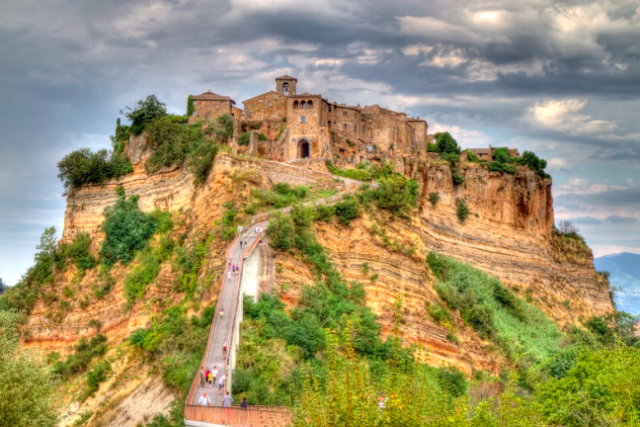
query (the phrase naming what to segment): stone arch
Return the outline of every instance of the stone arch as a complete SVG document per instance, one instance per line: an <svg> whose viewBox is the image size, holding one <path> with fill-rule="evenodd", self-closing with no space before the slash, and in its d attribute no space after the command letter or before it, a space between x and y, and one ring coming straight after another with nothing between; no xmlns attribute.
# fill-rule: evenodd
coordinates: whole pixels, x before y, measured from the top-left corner
<svg viewBox="0 0 640 427"><path fill-rule="evenodd" d="M313 103L310 99L307 103L307 109L312 109L313 105Z"/></svg>
<svg viewBox="0 0 640 427"><path fill-rule="evenodd" d="M304 158L310 158L310 147L311 149L310 144L306 139L301 139L298 141L297 148L297 158L301 159Z"/></svg>
<svg viewBox="0 0 640 427"><path fill-rule="evenodd" d="M328 121L328 127L331 128L331 121Z"/></svg>
<svg viewBox="0 0 640 427"><path fill-rule="evenodd" d="M303 101L301 101L300 105L300 109L303 110L307 109L306 108L306 103L303 99Z"/></svg>
<svg viewBox="0 0 640 427"><path fill-rule="evenodd" d="M283 95L288 96L289 94L289 83L285 82L282 87L282 89Z"/></svg>
<svg viewBox="0 0 640 427"><path fill-rule="evenodd" d="M294 101L293 106L294 109L298 109L299 107L299 103L296 99L296 101Z"/></svg>

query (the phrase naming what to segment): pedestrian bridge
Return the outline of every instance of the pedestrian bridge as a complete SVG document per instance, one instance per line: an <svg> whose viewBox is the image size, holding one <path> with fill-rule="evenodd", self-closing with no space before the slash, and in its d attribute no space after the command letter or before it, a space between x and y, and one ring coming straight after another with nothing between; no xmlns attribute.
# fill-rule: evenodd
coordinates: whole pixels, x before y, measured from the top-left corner
<svg viewBox="0 0 640 427"><path fill-rule="evenodd" d="M217 383L211 386L201 383L199 372L195 377L186 400L184 421L187 426L230 426L277 427L289 425L291 416L287 408L253 406L244 410L235 405L230 408L222 408L222 397L227 390L233 396L233 380L236 363L236 357L239 349L240 323L243 317L243 295L252 296L257 301L260 290L261 262L261 251L267 250L262 240L262 235L268 224L265 220L261 221L256 217L248 229L240 233L227 249L226 258L239 267L239 273L233 274L226 262L213 320L205 352L201 366L210 369L217 367L219 379L224 373L227 379L224 389L220 395ZM197 401L205 391L211 400L211 406L200 406ZM223 355L223 345L228 342L229 354ZM257 234L256 229L263 230ZM241 242L246 242L242 248Z"/></svg>

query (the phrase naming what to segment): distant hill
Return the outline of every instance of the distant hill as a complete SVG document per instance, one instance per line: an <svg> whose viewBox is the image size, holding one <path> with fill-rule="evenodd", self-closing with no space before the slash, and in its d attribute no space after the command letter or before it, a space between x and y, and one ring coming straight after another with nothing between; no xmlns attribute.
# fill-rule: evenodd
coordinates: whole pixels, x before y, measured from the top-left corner
<svg viewBox="0 0 640 427"><path fill-rule="evenodd" d="M615 301L619 310L628 312L632 314L640 314L640 255L631 253L624 252L624 253L613 254L594 259L595 267L597 271L607 270L610 274L610 284L620 289L616 293Z"/></svg>

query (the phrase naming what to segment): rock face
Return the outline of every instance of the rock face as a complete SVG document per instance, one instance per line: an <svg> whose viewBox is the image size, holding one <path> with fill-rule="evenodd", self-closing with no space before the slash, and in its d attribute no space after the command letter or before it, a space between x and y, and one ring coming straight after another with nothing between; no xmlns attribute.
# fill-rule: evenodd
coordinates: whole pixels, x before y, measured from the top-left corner
<svg viewBox="0 0 640 427"><path fill-rule="evenodd" d="M534 303L562 326L612 309L608 284L596 274L591 258L570 262L557 254L551 230L554 221L550 180L544 180L526 168L519 168L515 175L502 175L465 162L460 168L466 182L455 187L448 164L437 162L404 164L404 173L415 177L423 185L419 208L406 220L401 220L383 211L365 215L347 227L322 223L316 225L317 238L329 251L335 264L347 280L363 282L368 302L386 332L392 325L393 302L398 292L405 294L407 339L423 344L431 353L431 364L452 363L467 372L479 368L496 372L499 360L485 351L482 341L457 318L456 325L460 342L456 344L447 338L448 330L433 323L426 312L425 303L436 301L435 282L425 263L425 257L432 250L473 265L499 278L522 296L531 296ZM241 159L225 154L218 155L208 180L196 190L193 185L193 176L181 167L148 176L144 172L144 141L130 141L130 149L139 153L133 174L101 186L91 186L69 192L63 239L71 242L78 232L91 233L96 251L103 236L100 230L104 208L115 203L117 185L123 185L127 196L138 195L140 209L147 212L157 209L172 211L177 224L176 235L194 236L199 232L208 233L225 210L223 204L231 200L247 201L252 188L269 188L271 181L298 183L327 180L324 164L317 164L317 171L279 163ZM27 322L27 345L48 350L62 350L82 336L91 334L89 319L100 319L108 339L119 342L137 328L148 324L156 302L182 298L175 294L172 284L176 276L167 262L155 281L148 287L145 298L124 312L124 280L130 267L117 266L112 273L116 281L114 288L103 300L92 301L88 309L80 309L77 299L60 321L52 320L49 306L42 301L38 302ZM289 304L294 304L301 284L314 282L308 266L289 254L277 252L270 262L270 271L276 271L275 280L264 278ZM222 254L226 243L213 239L200 279L213 283L203 302L215 299L218 275L224 262ZM91 288L98 280L96 271L91 271L77 284L72 270L59 274L49 292L59 292L65 286L73 288L78 296L91 296ZM464 200L471 213L462 225L456 214L456 199ZM439 201L434 206L429 200L430 193L438 193ZM357 185L346 184L346 191Z"/></svg>

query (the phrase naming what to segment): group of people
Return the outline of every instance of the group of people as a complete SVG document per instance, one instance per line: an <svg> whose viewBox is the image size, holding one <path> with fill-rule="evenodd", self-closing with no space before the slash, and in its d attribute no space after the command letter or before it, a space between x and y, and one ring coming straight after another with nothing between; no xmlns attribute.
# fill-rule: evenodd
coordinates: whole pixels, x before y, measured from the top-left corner
<svg viewBox="0 0 640 427"><path fill-rule="evenodd" d="M223 373L221 377L218 380L218 371L215 365L211 371L209 368L200 367L200 386L205 387L213 387L217 382L218 388L218 394L221 394L224 389L225 384L227 379L225 374Z"/></svg>
<svg viewBox="0 0 640 427"><path fill-rule="evenodd" d="M229 257L228 262L227 271L227 275L228 279L231 279L232 274L238 274L240 270L240 267L232 263L231 259Z"/></svg>
<svg viewBox="0 0 640 427"><path fill-rule="evenodd" d="M222 406L227 408L231 408L233 402L233 398L231 396L229 391L226 391L224 396L222 399ZM197 403L201 406L211 406L211 401L205 390L199 399ZM240 409L246 410L248 407L248 403L246 397L244 397L240 405Z"/></svg>

